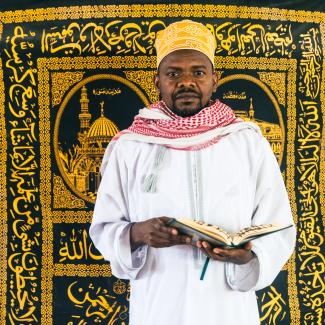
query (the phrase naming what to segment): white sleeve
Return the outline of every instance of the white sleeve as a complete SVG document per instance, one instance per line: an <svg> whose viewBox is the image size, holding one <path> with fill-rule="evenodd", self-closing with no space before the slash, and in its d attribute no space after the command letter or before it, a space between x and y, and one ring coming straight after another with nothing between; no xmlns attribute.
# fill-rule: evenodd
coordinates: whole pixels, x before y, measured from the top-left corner
<svg viewBox="0 0 325 325"><path fill-rule="evenodd" d="M294 251L296 236L296 230L294 226L285 230L268 235L252 241L253 246L252 249L256 256L249 262L243 265L238 265L231 263L226 263L226 275L228 283L232 289L241 291L258 290L270 285L274 280ZM253 215L252 218L252 225L256 225L272 223L289 224L294 225L288 197L279 167L276 159L266 139L262 137L262 154L258 166L256 182L256 190Z"/></svg>
<svg viewBox="0 0 325 325"><path fill-rule="evenodd" d="M129 217L127 191L126 191L128 179L127 167L123 158L123 154L116 143L108 158L105 154L107 166L104 171L97 195L93 217L89 232L90 236L96 247L107 261L110 261L112 272L116 277L124 279L135 279L138 273L145 264L148 246L142 246L131 253L130 236L130 231L131 223Z"/></svg>

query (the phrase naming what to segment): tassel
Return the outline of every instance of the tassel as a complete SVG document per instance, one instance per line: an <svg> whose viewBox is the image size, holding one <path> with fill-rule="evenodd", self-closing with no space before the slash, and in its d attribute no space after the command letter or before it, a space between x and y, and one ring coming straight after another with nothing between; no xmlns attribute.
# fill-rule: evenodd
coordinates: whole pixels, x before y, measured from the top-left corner
<svg viewBox="0 0 325 325"><path fill-rule="evenodd" d="M142 190L145 192L150 193L156 193L157 191L158 171L162 168L164 157L165 157L166 147L162 146L160 146L156 154L151 172L144 178L142 186Z"/></svg>
<svg viewBox="0 0 325 325"><path fill-rule="evenodd" d="M144 180L142 188L143 191L149 193L156 193L157 189L157 175L152 173L152 174L147 175Z"/></svg>

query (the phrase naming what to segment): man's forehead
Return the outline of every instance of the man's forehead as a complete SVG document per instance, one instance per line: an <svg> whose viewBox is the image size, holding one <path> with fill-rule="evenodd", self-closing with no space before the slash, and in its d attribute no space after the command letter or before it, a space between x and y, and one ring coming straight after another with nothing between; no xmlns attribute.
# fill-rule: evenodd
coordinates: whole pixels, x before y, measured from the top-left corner
<svg viewBox="0 0 325 325"><path fill-rule="evenodd" d="M177 50L167 55L161 62L159 66L160 70L161 68L165 68L188 65L189 66L210 67L211 63L208 57L204 54L200 52L195 50L185 49L180 49L182 50Z"/></svg>

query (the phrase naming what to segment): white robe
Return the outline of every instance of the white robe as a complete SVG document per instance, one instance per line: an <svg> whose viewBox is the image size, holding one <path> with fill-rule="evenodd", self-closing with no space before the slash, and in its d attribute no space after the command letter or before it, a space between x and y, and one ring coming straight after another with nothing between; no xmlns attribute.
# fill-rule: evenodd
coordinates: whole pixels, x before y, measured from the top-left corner
<svg viewBox="0 0 325 325"><path fill-rule="evenodd" d="M120 139L116 143L110 153L107 166L98 192L90 234L93 241L106 260L110 261L113 274L119 278L131 280L130 313L129 325L237 325L251 325L260 324L255 291L270 285L292 253L295 241L295 227L252 241L255 256L248 264L239 265L210 260L204 280L200 281L200 275L204 259L197 249L188 245L182 245L165 248L150 248L143 246L131 253L129 234L130 223L162 216L178 218L184 217L202 220L220 226L229 231L237 231L248 226L276 222L287 224L293 224L288 198L277 162L267 140L252 129L243 129L232 132L224 137L216 144L198 151L190 151L167 149L161 165L157 172L157 188L155 194L143 191L143 181L154 169L153 162L161 145Z"/></svg>

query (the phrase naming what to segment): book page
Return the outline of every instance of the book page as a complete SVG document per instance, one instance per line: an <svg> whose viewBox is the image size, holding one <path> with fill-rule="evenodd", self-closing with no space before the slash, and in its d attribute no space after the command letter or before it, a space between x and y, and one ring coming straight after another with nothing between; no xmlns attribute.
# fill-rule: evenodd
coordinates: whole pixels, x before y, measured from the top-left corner
<svg viewBox="0 0 325 325"><path fill-rule="evenodd" d="M231 234L216 226L206 223L202 221L197 221L189 219L178 219L179 222L183 223L183 224L193 228L214 238L227 244L231 244Z"/></svg>
<svg viewBox="0 0 325 325"><path fill-rule="evenodd" d="M248 241L257 237L281 230L289 227L292 225L288 225L270 224L263 224L265 225L260 225L248 227L241 230L233 235L233 239L232 241L234 245L238 245L243 241L247 242Z"/></svg>

